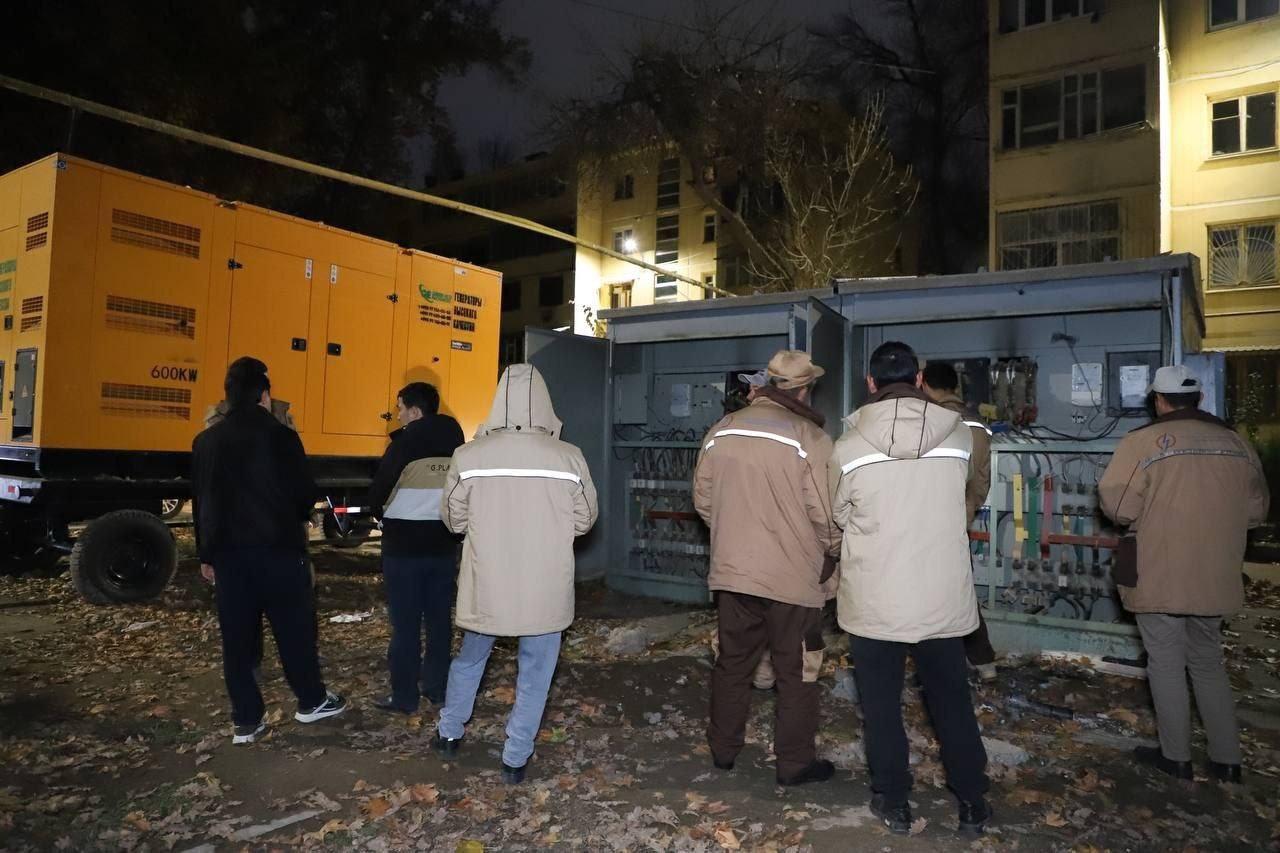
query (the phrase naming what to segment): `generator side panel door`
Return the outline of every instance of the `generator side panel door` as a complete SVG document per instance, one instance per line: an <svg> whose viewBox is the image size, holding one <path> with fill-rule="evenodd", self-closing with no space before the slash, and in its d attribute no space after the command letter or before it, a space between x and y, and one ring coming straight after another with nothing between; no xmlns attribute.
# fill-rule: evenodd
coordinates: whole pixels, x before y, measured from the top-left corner
<svg viewBox="0 0 1280 853"><path fill-rule="evenodd" d="M451 265L454 301L450 345L450 402L466 436L470 437L488 416L498 377L498 344L499 340L501 275L484 270Z"/></svg>
<svg viewBox="0 0 1280 853"><path fill-rule="evenodd" d="M12 316L12 307L17 275L17 227L0 229L0 441L8 441L12 438L11 416L16 397L12 394L13 348L13 338L12 319L5 323L2 318Z"/></svg>
<svg viewBox="0 0 1280 853"><path fill-rule="evenodd" d="M291 414L300 433L307 427L308 415L305 404L307 369L311 350L317 343L308 338L311 303L311 282L308 271L314 276L314 266L306 258L237 243L235 250L235 267L233 271L228 356L228 362L244 356L253 356L267 364L272 386L272 396L289 403Z"/></svg>
<svg viewBox="0 0 1280 853"><path fill-rule="evenodd" d="M26 437L32 435L35 421L35 411L37 368L37 351L34 347L17 350L15 361L14 395L12 413L12 427L15 437Z"/></svg>
<svg viewBox="0 0 1280 853"><path fill-rule="evenodd" d="M338 268L326 263L324 267L330 277L327 340L322 342L325 365L323 432L330 435L385 436L387 404L390 393L390 372L395 304L390 297L396 292L394 278L348 268Z"/></svg>
<svg viewBox="0 0 1280 853"><path fill-rule="evenodd" d="M538 329L528 328L525 333L526 360L540 372L548 386L554 410L563 424L561 438L579 448L583 453L601 501L606 504L609 487L606 470L608 449L605 428L608 404L611 399L607 379L609 353L608 340ZM607 519L600 519L588 534L578 539L576 545L576 579L581 580L603 577L608 569Z"/></svg>
<svg viewBox="0 0 1280 853"><path fill-rule="evenodd" d="M850 334L849 321L840 314L817 300L810 298L808 306L808 333L807 348L815 364L824 369L825 374L817 383L813 393L813 407L826 417L825 429L835 439L843 433L843 419L851 408L852 390L848 382L850 375L846 362L846 341Z"/></svg>

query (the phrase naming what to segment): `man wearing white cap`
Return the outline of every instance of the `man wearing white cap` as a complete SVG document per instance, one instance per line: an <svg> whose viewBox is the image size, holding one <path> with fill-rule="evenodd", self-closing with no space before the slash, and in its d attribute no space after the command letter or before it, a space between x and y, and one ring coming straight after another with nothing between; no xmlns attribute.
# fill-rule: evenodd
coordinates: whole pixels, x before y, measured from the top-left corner
<svg viewBox="0 0 1280 853"><path fill-rule="evenodd" d="M1267 515L1269 495L1258 457L1247 442L1218 418L1199 410L1201 383L1186 366L1160 367L1149 390L1157 416L1152 423L1128 434L1118 447L1098 486L1103 511L1120 525L1129 525L1135 551L1122 545L1117 554L1115 578L1126 608L1135 614L1148 656L1148 677L1156 712L1160 747L1137 747L1135 759L1179 779L1192 779L1190 709L1186 678L1190 675L1208 742L1209 776L1237 784L1241 778L1241 755L1232 692L1222 659L1221 620L1239 611L1243 605L1242 566L1248 528L1260 525Z"/></svg>

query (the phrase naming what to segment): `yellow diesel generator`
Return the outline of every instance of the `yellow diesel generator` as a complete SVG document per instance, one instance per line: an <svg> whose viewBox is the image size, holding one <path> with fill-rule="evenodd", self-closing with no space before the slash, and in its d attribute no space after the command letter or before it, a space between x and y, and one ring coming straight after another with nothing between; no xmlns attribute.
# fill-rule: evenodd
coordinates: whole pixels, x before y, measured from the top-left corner
<svg viewBox="0 0 1280 853"><path fill-rule="evenodd" d="M406 382L423 380L439 388L444 407L471 436L485 417L496 385L501 283L500 273L62 155L53 155L0 177L0 548L11 565L32 566L71 553L72 580L84 597L99 603L142 600L160 593L177 564L173 536L160 516L162 502L189 498L190 447L210 408L220 403L226 365L245 354L268 364L274 397L287 401L324 497L319 505L327 535L345 537L360 525L361 501L395 422L395 394Z"/></svg>

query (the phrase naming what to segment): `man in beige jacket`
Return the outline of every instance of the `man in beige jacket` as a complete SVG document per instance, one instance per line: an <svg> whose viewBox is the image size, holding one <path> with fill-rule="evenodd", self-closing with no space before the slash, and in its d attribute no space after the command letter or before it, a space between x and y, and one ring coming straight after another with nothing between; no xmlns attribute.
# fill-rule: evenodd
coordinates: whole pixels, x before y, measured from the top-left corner
<svg viewBox="0 0 1280 853"><path fill-rule="evenodd" d="M1102 511L1136 535L1136 579L1116 577L1123 603L1135 615L1148 656L1148 679L1156 710L1160 748L1137 747L1136 759L1178 778L1191 779L1189 672L1207 734L1210 776L1227 782L1241 781L1241 753L1231 689L1223 661L1221 622L1243 606L1242 567L1248 529L1260 525L1268 514L1269 494L1258 457L1251 446L1219 419L1199 410L1202 385L1190 370L1181 365L1160 368L1150 388L1157 416L1152 423L1128 434L1118 447L1098 486Z"/></svg>
<svg viewBox="0 0 1280 853"><path fill-rule="evenodd" d="M960 830L980 833L992 814L984 798L989 785L985 772L986 761L969 690L963 638L978 628L978 610L971 572L965 492L970 473L972 436L958 414L932 402L921 390L922 379L914 351L902 342L887 342L876 349L870 360L869 401L846 419L849 427L837 442L830 462L835 520L843 530L842 575L837 597L839 623L848 634L861 703L872 791L871 809L894 833L909 833L912 818L908 797L912 785L901 703L907 653L912 655L938 739L949 785L960 801Z"/></svg>
<svg viewBox="0 0 1280 853"><path fill-rule="evenodd" d="M822 653L821 611L825 598L822 586L824 567L838 546L839 534L832 521L823 472L833 444L822 428L823 417L808 405L811 388L824 373L805 352L783 351L775 355L767 367L768 384L760 387L747 407L726 416L707 432L694 477L694 505L711 530L711 564L707 585L717 593L719 654L713 673L708 738L715 767L730 771L744 742L752 676L766 647L771 654L778 692L775 729L776 779L782 786L825 781L834 774L832 762L816 759L815 743L819 697L817 679Z"/></svg>
<svg viewBox="0 0 1280 853"><path fill-rule="evenodd" d="M501 377L489 416L476 439L456 450L445 484L441 516L447 529L465 535L454 620L464 631L462 648L450 666L445 701L432 747L446 759L458 752L496 636L520 637L515 703L508 719L502 759L502 779L510 785L522 782L537 737L564 630L574 617L575 537L585 534L597 519L597 493L580 449L559 439L561 428L543 378L531 365L510 365Z"/></svg>

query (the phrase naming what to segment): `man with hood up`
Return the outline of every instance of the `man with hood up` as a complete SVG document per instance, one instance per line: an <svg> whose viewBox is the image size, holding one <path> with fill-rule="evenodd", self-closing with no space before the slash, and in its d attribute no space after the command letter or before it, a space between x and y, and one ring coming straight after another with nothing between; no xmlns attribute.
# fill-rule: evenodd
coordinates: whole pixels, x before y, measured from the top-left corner
<svg viewBox="0 0 1280 853"><path fill-rule="evenodd" d="M830 464L835 522L843 529L842 578L837 598L839 624L851 636L850 645L861 702L873 796L870 807L892 832L906 834L913 823L908 798L912 785L901 705L906 655L911 653L938 739L949 786L960 800L960 830L979 834L992 815L984 796L989 786L985 771L987 757L979 733L968 684L964 639L978 627L978 611L971 573L966 498L973 438L960 415L932 402L921 390L922 378L915 353L904 343L887 342L871 356L867 403L846 418L849 428L836 443Z"/></svg>
<svg viewBox="0 0 1280 853"><path fill-rule="evenodd" d="M457 450L445 484L441 518L450 531L465 535L454 619L465 630L461 650L450 666L445 703L431 747L445 759L457 755L496 636L519 637L518 671L514 706L508 718L502 760L502 779L509 784L522 783L533 749L559 653L562 632L574 619L574 539L590 530L597 517L597 494L580 449L558 439L561 428L543 378L530 364L508 366L500 380L492 408L476 439Z"/></svg>

